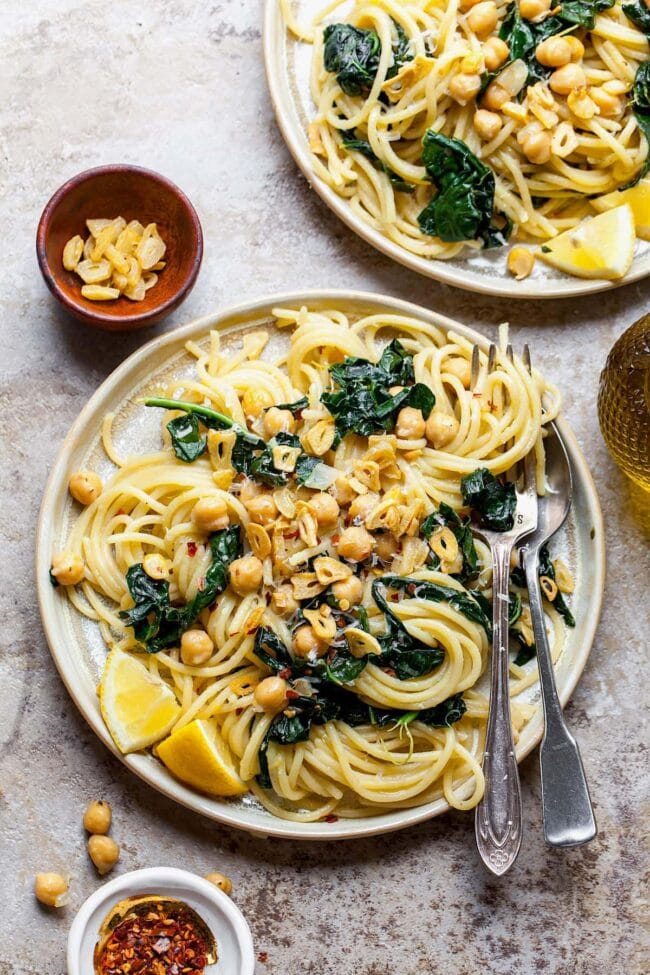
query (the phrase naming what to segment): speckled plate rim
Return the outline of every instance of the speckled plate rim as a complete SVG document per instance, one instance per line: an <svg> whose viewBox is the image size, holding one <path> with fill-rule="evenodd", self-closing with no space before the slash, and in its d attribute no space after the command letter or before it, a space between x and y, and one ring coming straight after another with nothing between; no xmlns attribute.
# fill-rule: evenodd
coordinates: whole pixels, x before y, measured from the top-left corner
<svg viewBox="0 0 650 975"><path fill-rule="evenodd" d="M489 340L471 328L419 305L368 292L325 289L267 296L202 317L150 341L126 359L98 388L80 413L63 442L48 479L38 519L36 542L36 570L38 601L45 635L56 667L75 704L100 740L133 772L167 797L213 820L257 834L295 839L328 840L380 834L401 829L445 812L450 808L443 798L415 808L394 811L356 820L340 819L332 823L298 823L281 820L255 804L245 806L203 795L179 783L153 756L138 754L124 756L118 751L102 719L96 692L80 665L84 651L78 642L72 647L60 598L49 582L50 561L67 496L68 473L81 463L89 445L98 439L102 418L164 361L183 350L185 342L217 327L226 334L271 314L273 306L330 308L343 305L355 314L390 312L418 317L444 329L457 331L486 350ZM589 469L569 425L561 418L556 422L571 458L574 481L574 496L581 507L579 527L585 545L588 534L592 548L584 568L589 574L589 613L581 617L576 646L564 673L558 676L558 692L564 707L578 681L590 652L601 611L605 568L604 535L601 509ZM543 730L540 710L524 728L516 747L519 762L540 742Z"/></svg>
<svg viewBox="0 0 650 975"><path fill-rule="evenodd" d="M315 174L305 131L301 122L297 101L292 91L292 78L288 75L291 59L287 56L286 29L278 0L265 0L263 24L263 53L268 88L278 124L288 149L309 184L333 212L355 233L378 250L400 264L425 276L465 290L503 297L522 299L541 299L564 298L608 291L650 276L650 250L635 256L631 269L624 278L616 281L582 279L548 273L541 277L518 281L496 268L478 274L470 265L459 267L445 261L426 259L411 253L390 240L355 214L346 201Z"/></svg>

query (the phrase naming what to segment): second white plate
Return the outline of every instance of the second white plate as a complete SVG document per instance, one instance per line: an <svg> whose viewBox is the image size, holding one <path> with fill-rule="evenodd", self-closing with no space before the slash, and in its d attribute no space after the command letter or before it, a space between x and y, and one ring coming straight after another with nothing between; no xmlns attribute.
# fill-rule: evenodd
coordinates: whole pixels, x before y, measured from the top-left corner
<svg viewBox="0 0 650 975"><path fill-rule="evenodd" d="M631 270L621 281L585 280L562 274L538 261L531 276L518 282L505 270L509 247L497 248L443 261L424 258L407 251L373 228L354 212L349 204L315 174L307 138L307 125L315 115L309 83L312 46L294 38L286 28L279 0L265 0L263 45L267 80L278 123L288 148L309 183L330 208L357 234L380 251L401 264L426 276L470 291L520 299L569 297L609 290L640 279L650 274L650 242L639 241ZM308 25L323 8L322 0L291 0L297 21ZM343 16L345 8L342 4L337 10Z"/></svg>

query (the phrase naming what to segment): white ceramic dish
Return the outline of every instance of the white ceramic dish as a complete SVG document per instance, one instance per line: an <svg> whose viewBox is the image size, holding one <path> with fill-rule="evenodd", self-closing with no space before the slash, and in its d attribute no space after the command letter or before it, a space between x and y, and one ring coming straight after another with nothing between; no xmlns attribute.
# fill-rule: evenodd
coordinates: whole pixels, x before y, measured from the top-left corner
<svg viewBox="0 0 650 975"><path fill-rule="evenodd" d="M183 901L195 910L209 927L217 941L218 961L206 969L206 975L253 975L255 965L252 936L243 914L227 895L205 879L181 869L161 867L133 871L117 877L102 886L84 902L73 922L68 937L67 959L68 975L94 975L93 954L102 922L113 906L121 900L134 896L153 894L169 896Z"/></svg>
<svg viewBox="0 0 650 975"><path fill-rule="evenodd" d="M566 297L596 293L638 280L650 274L650 242L638 241L634 263L625 278L619 281L584 280L561 274L539 261L530 277L518 282L506 270L508 246L445 261L427 259L413 254L388 239L356 215L345 200L314 174L306 133L308 122L316 115L308 84L312 45L297 40L286 29L279 0L265 0L263 44L266 73L271 98L279 126L289 150L309 183L330 208L359 236L397 262L428 277L471 291L522 299ZM307 25L324 9L321 0L291 0L297 22ZM343 0L334 13L333 19L346 15Z"/></svg>
<svg viewBox="0 0 650 975"><path fill-rule="evenodd" d="M275 329L270 311L275 306L327 308L342 307L352 316L383 312L411 315L463 334L486 350L487 340L462 324L413 304L368 293L333 291L276 295L199 319L179 329L156 338L129 357L96 391L70 430L52 470L41 507L37 539L37 582L42 621L55 663L73 699L99 738L134 772L169 797L213 819L257 833L307 839L334 839L389 832L435 816L449 809L443 798L422 806L354 820L341 819L332 823L292 823L272 816L248 795L238 800L217 799L201 795L174 779L154 757L147 754L119 755L101 716L96 690L106 652L98 627L84 618L50 585L48 573L52 552L62 549L75 511L66 486L71 470L89 467L107 478L113 470L100 445L100 421L109 410L116 414L112 432L118 453L139 453L159 448L159 417L138 405L136 400L158 388L163 376L191 371L193 361L184 350L186 340L206 337L209 329L219 328L225 349L232 342L238 342L243 330L265 326L271 331L270 355L286 348L287 332ZM604 576L603 525L597 496L587 467L569 426L561 419L557 422L570 454L574 480L574 502L568 522L553 547L573 569L577 582L571 605L579 625L568 633L567 643L556 667L559 695L565 704L585 667L600 613ZM536 704L538 709L523 731L516 746L519 761L541 740L542 724L538 685L533 685L526 700Z"/></svg>

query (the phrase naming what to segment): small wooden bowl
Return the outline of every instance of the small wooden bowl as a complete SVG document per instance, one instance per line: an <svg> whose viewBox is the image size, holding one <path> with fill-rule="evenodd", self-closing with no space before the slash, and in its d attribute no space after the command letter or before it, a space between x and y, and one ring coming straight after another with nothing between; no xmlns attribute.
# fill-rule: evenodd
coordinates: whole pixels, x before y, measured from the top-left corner
<svg viewBox="0 0 650 975"><path fill-rule="evenodd" d="M36 243L38 262L45 281L55 298L72 314L84 323L107 330L124 331L146 327L160 320L180 304L190 292L196 280L203 255L203 234L196 211L184 193L170 181L155 172L129 165L110 165L87 170L66 182L49 200L39 220ZM167 247L165 255L166 267L160 272L157 283L147 291L143 302L134 302L123 296L109 302L93 302L81 296L82 281L76 273L64 269L62 259L64 244L76 234L87 237L86 218L114 218L121 215L128 221L136 219L145 225L154 221Z"/></svg>

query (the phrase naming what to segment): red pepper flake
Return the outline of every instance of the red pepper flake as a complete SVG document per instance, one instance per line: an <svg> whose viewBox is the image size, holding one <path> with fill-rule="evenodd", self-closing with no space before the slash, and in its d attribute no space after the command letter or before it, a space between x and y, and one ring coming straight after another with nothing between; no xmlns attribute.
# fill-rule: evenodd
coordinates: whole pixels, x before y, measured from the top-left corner
<svg viewBox="0 0 650 975"><path fill-rule="evenodd" d="M286 679L290 677L292 672L291 668L287 667L285 668L284 668L278 672L278 676L281 678Z"/></svg>
<svg viewBox="0 0 650 975"><path fill-rule="evenodd" d="M257 956L258 960L262 963L265 963L268 959L268 953L265 951L260 951Z"/></svg>
<svg viewBox="0 0 650 975"><path fill-rule="evenodd" d="M340 535L338 534L332 536L332 543L336 545L340 540Z"/></svg>
<svg viewBox="0 0 650 975"><path fill-rule="evenodd" d="M126 513L124 509L121 508L117 510L116 515L118 516L125 515Z"/></svg>
<svg viewBox="0 0 650 975"><path fill-rule="evenodd" d="M414 595L416 592L416 586L413 582L407 586L407 591L410 595Z"/></svg>
<svg viewBox="0 0 650 975"><path fill-rule="evenodd" d="M392 668L388 667L384 667L380 669L382 669L384 673L385 673L389 676L394 677L396 676L396 671Z"/></svg>
<svg viewBox="0 0 650 975"><path fill-rule="evenodd" d="M289 700L295 699L300 697L299 693L293 689L287 689L285 697Z"/></svg>
<svg viewBox="0 0 650 975"><path fill-rule="evenodd" d="M333 814L329 814L324 817L323 821L327 823L332 823L337 822L339 817Z"/></svg>
<svg viewBox="0 0 650 975"><path fill-rule="evenodd" d="M197 544L193 541L188 541L187 544L187 552L190 557L195 557L197 550Z"/></svg>
<svg viewBox="0 0 650 975"><path fill-rule="evenodd" d="M132 914L125 917L110 934L97 961L97 975L129 975L137 973L144 975L202 975L208 963L210 947L207 943L205 937L189 916L167 917L161 909L151 909L145 916Z"/></svg>
<svg viewBox="0 0 650 975"><path fill-rule="evenodd" d="M295 531L284 533L283 537L289 540L293 540L299 537L299 532L300 531L296 530Z"/></svg>

